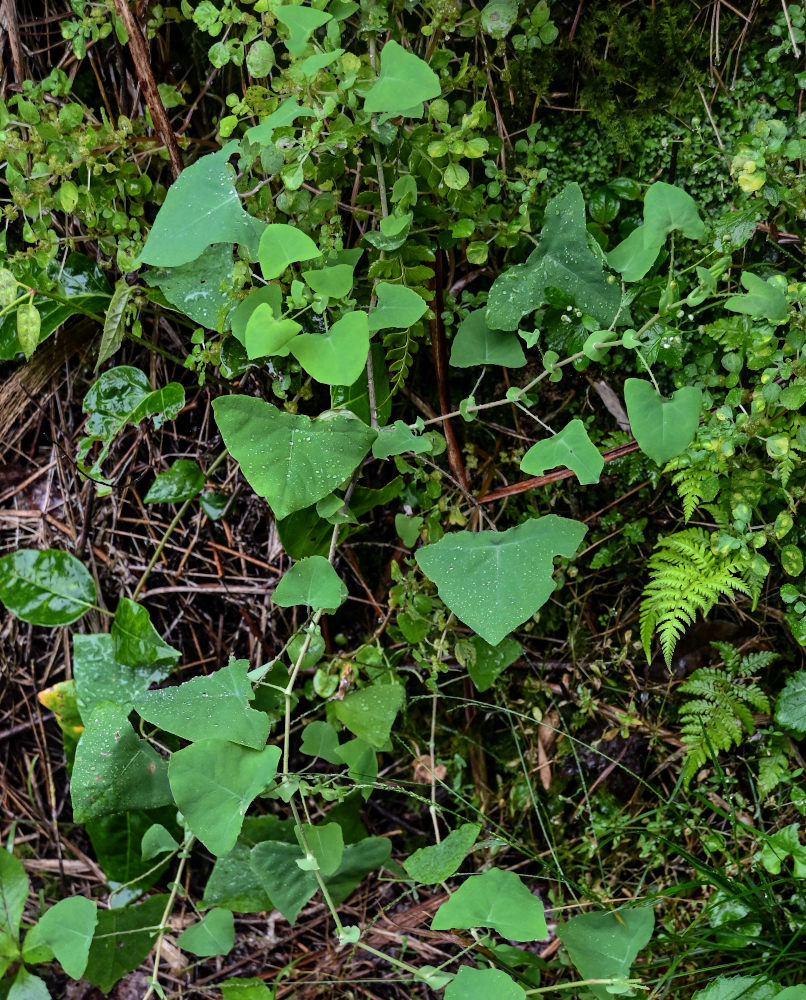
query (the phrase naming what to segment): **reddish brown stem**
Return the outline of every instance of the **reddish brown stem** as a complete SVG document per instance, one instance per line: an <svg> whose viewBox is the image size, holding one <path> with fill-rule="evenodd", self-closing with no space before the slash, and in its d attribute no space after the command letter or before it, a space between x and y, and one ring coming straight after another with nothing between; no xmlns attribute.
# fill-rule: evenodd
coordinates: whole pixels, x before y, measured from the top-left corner
<svg viewBox="0 0 806 1000"><path fill-rule="evenodd" d="M115 6L124 24L129 40L129 44L139 83L150 111L157 132L168 150L174 179L178 177L184 167L177 141L160 96L150 63L145 40L135 20L127 0L115 0Z"/></svg>

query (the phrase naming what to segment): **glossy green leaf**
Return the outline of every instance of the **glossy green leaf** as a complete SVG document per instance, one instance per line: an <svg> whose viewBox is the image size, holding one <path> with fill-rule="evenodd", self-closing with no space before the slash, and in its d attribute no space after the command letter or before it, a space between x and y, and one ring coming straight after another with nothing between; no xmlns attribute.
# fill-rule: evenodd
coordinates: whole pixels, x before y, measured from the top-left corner
<svg viewBox="0 0 806 1000"><path fill-rule="evenodd" d="M422 102L439 97L441 90L438 76L422 59L405 49L393 40L386 43L381 51L381 70L377 81L365 96L364 110L369 113L381 112L396 115L406 115L414 112L413 117L422 116Z"/></svg>
<svg viewBox="0 0 806 1000"><path fill-rule="evenodd" d="M785 295L779 288L750 272L743 271L740 278L743 287L747 290L747 294L730 296L724 303L725 309L759 318L765 318L774 323L780 323L785 322L788 316L788 303Z"/></svg>
<svg viewBox="0 0 806 1000"><path fill-rule="evenodd" d="M249 665L247 660L233 660L226 666L206 676L195 677L180 685L146 692L135 699L135 708L144 719L159 728L188 740L225 740L258 750L265 745L269 730L269 720L266 714L249 707L254 694L247 675Z"/></svg>
<svg viewBox="0 0 806 1000"><path fill-rule="evenodd" d="M224 331L227 327L227 318L233 302L233 280L234 270L233 247L232 243L220 243L209 247L195 259L180 266L152 269L143 278L149 286L159 288L167 301L197 323L211 330Z"/></svg>
<svg viewBox="0 0 806 1000"><path fill-rule="evenodd" d="M126 665L133 666L149 665L168 671L175 666L180 656L179 652L164 641L152 624L148 610L134 601L124 597L120 599L110 631L115 659Z"/></svg>
<svg viewBox="0 0 806 1000"><path fill-rule="evenodd" d="M81 253L69 252L64 260L60 254L48 265L47 276L36 270L21 275L21 281L25 286L38 287L44 284L51 286L58 299L48 298L43 294L35 295L34 302L40 317L39 340L40 344L72 316L88 312L101 313L108 307L112 290L107 280L95 261ZM11 360L23 349L18 340L16 309L0 317L0 360Z"/></svg>
<svg viewBox="0 0 806 1000"><path fill-rule="evenodd" d="M347 589L329 561L322 556L314 555L298 561L284 575L279 582L273 595L273 602L282 607L291 607L297 605L307 605L315 610L323 609L332 614L347 598Z"/></svg>
<svg viewBox="0 0 806 1000"><path fill-rule="evenodd" d="M369 686L352 691L341 700L334 703L335 716L357 737L377 750L389 748L389 737L392 725L404 702L404 688L398 683L385 684L376 683Z"/></svg>
<svg viewBox="0 0 806 1000"><path fill-rule="evenodd" d="M146 741L139 739L128 719L130 708L116 704L99 703L84 718L85 728L77 747L71 782L71 793L75 822L83 822L92 818L134 809L149 809L172 803L172 797L168 782L167 764Z"/></svg>
<svg viewBox="0 0 806 1000"><path fill-rule="evenodd" d="M210 957L227 954L233 949L235 939L234 920L232 911L215 907L205 914L201 921L186 928L177 938L177 947L198 957Z"/></svg>
<svg viewBox="0 0 806 1000"><path fill-rule="evenodd" d="M445 535L439 542L421 548L414 554L419 567L437 586L441 599L456 616L490 644L497 645L514 629L529 619L549 598L554 591L553 560L556 555L573 556L587 530L585 524L553 515L528 520L505 531L456 532Z"/></svg>
<svg viewBox="0 0 806 1000"><path fill-rule="evenodd" d="M29 882L22 863L12 854L0 847L0 931L16 942L25 903L29 893Z"/></svg>
<svg viewBox="0 0 806 1000"><path fill-rule="evenodd" d="M264 279L268 281L283 274L290 264L310 260L321 256L321 252L312 239L296 227L280 223L275 223L267 226L261 237L258 250L258 257Z"/></svg>
<svg viewBox="0 0 806 1000"><path fill-rule="evenodd" d="M98 703L107 702L131 708L135 699L146 692L152 683L158 683L166 677L170 669L168 665L151 662L125 663L116 657L114 639L108 634L74 634L73 639L73 671L79 710L84 718Z"/></svg>
<svg viewBox="0 0 806 1000"><path fill-rule="evenodd" d="M296 337L290 346L290 350L306 372L318 382L328 385L350 386L356 381L365 369L369 347L369 334L366 312L356 311L344 315L323 334L302 334Z"/></svg>
<svg viewBox="0 0 806 1000"><path fill-rule="evenodd" d="M275 318L270 306L265 303L259 303L251 313L246 324L244 336L244 344L250 360L271 355L284 357L288 355L292 342L303 327L297 322L289 318Z"/></svg>
<svg viewBox="0 0 806 1000"><path fill-rule="evenodd" d="M563 429L553 436L539 441L527 451L520 463L521 470L529 475L539 476L549 469L564 466L571 469L580 483L584 485L598 483L604 464L604 460L598 449L593 445L581 420L573 418Z"/></svg>
<svg viewBox="0 0 806 1000"><path fill-rule="evenodd" d="M184 387L174 381L154 391L145 373L129 366L119 366L103 373L92 386L84 399L83 410L88 415L85 424L85 436L79 441L78 458L80 467L94 478L100 479L100 469L116 436L128 423L135 424L148 417L152 419L155 428L159 428L165 420L174 418L185 403ZM101 446L90 468L86 468L85 459L96 443Z"/></svg>
<svg viewBox="0 0 806 1000"><path fill-rule="evenodd" d="M660 395L651 383L642 379L630 378L625 382L624 395L631 429L642 451L661 466L684 451L694 438L698 427L702 402L702 392L697 386L683 386L667 398Z"/></svg>
<svg viewBox="0 0 806 1000"><path fill-rule="evenodd" d="M508 331L517 329L520 319L546 302L546 290L554 286L573 299L578 308L596 318L602 327L609 327L617 315L621 300L619 285L609 283L603 274L601 257L589 249L583 196L579 185L574 182L566 185L561 193L549 201L539 244L524 264L515 265L502 273L492 285L487 305L486 320L491 329Z"/></svg>
<svg viewBox="0 0 806 1000"><path fill-rule="evenodd" d="M370 449L377 433L351 413L344 411L327 411L313 420L305 416L286 413L260 399L240 394L217 398L213 403L215 419L229 452L240 463L244 476L258 495L266 499L279 519L315 503L329 494L350 476Z"/></svg>
<svg viewBox="0 0 806 1000"><path fill-rule="evenodd" d="M136 286L129 284L125 277L121 277L116 284L108 307L104 321L102 338L95 367L96 372L101 365L116 353L123 341L125 335L127 308L130 300L136 290Z"/></svg>
<svg viewBox="0 0 806 1000"><path fill-rule="evenodd" d="M404 514L397 514L395 517L395 529L406 547L413 547L419 538L423 526L424 520L422 516L418 515L410 517Z"/></svg>
<svg viewBox="0 0 806 1000"><path fill-rule="evenodd" d="M479 636L472 636L458 642L456 646L456 654L461 663L467 667L469 675L477 691L484 692L492 686L503 671L520 657L523 651L521 644L510 638L505 639L497 645L491 645Z"/></svg>
<svg viewBox="0 0 806 1000"><path fill-rule="evenodd" d="M403 285L380 282L376 285L377 305L369 315L369 328L370 332L391 328L406 329L410 327L420 319L428 309L428 305L416 291Z"/></svg>
<svg viewBox="0 0 806 1000"><path fill-rule="evenodd" d="M178 459L164 472L158 473L152 485L144 497L144 503L180 503L195 497L203 488L205 481L205 476L197 462L191 459Z"/></svg>
<svg viewBox="0 0 806 1000"><path fill-rule="evenodd" d="M344 852L344 842L341 828L338 823L331 822L319 825L303 824L301 830L297 832L297 839L301 848L305 850L304 843L313 857L304 859L308 861L313 861L323 877L327 878L335 874L341 864ZM316 870L311 865L307 870ZM299 866L306 870L306 865Z"/></svg>
<svg viewBox="0 0 806 1000"><path fill-rule="evenodd" d="M317 270L306 271L302 273L302 278L311 289L316 293L327 298L339 299L348 295L354 284L354 268L347 264L337 264Z"/></svg>
<svg viewBox="0 0 806 1000"><path fill-rule="evenodd" d="M543 905L539 898L530 892L516 873L493 868L481 874L469 877L438 909L431 923L431 930L467 929L482 927L492 928L503 937L518 941L529 941L545 939L548 935Z"/></svg>
<svg viewBox="0 0 806 1000"><path fill-rule="evenodd" d="M478 968L462 964L453 980L446 987L444 996L446 1000L526 1000L527 992L502 970L493 968Z"/></svg>
<svg viewBox="0 0 806 1000"><path fill-rule="evenodd" d="M639 952L648 944L654 929L654 913L651 907L623 907L616 910L583 913L558 926L557 932L582 979L628 978L633 964ZM609 1000L612 995L606 986L592 985L588 987L599 1000Z"/></svg>
<svg viewBox="0 0 806 1000"><path fill-rule="evenodd" d="M61 899L46 911L26 936L25 948L34 948L43 944L47 946L69 977L79 980L86 968L91 944L98 917L97 904L91 899L78 895L73 897Z"/></svg>
<svg viewBox="0 0 806 1000"><path fill-rule="evenodd" d="M69 553L54 549L43 550L21 549L0 558L0 599L9 611L26 622L37 625L55 626L68 624L78 619L95 605L97 596L93 577L80 561Z"/></svg>
<svg viewBox="0 0 806 1000"><path fill-rule="evenodd" d="M797 671L789 677L776 702L775 717L777 723L801 736L806 735L806 671Z"/></svg>
<svg viewBox="0 0 806 1000"><path fill-rule="evenodd" d="M263 224L249 216L243 208L228 170L227 161L233 150L227 146L221 151L203 156L184 170L170 187L136 263L145 263L161 267L178 267L195 260L212 244L244 243L251 247L257 242L257 235Z"/></svg>
<svg viewBox="0 0 806 1000"><path fill-rule="evenodd" d="M288 37L285 41L286 48L294 56L300 56L305 52L310 36L315 30L331 20L332 15L323 11L309 7L285 5L273 8L273 14L277 19L288 31Z"/></svg>
<svg viewBox="0 0 806 1000"><path fill-rule="evenodd" d="M486 364L500 365L512 368L518 368L526 364L526 359L520 342L515 334L491 329L487 324L485 309L477 309L469 314L460 324L452 344L450 359L451 366L462 368Z"/></svg>
<svg viewBox="0 0 806 1000"><path fill-rule="evenodd" d="M166 895L154 895L138 905L99 910L96 931L90 949L89 958L84 978L97 987L105 994L109 993L116 982L138 967L148 956L160 930L161 921L167 900Z"/></svg>
<svg viewBox="0 0 806 1000"><path fill-rule="evenodd" d="M372 446L373 458L382 459L410 452L416 454L432 453L433 443L430 438L414 434L402 420L397 420L393 425L379 429L378 436Z"/></svg>
<svg viewBox="0 0 806 1000"><path fill-rule="evenodd" d="M216 857L228 853L235 845L248 806L267 786L275 775L280 756L280 747L268 746L258 751L221 739L204 739L172 754L169 765L170 786L177 805L191 831Z"/></svg>
<svg viewBox="0 0 806 1000"><path fill-rule="evenodd" d="M404 870L415 882L423 884L436 884L444 881L457 871L475 842L481 829L481 824L467 823L453 831L441 842L415 851L403 863Z"/></svg>

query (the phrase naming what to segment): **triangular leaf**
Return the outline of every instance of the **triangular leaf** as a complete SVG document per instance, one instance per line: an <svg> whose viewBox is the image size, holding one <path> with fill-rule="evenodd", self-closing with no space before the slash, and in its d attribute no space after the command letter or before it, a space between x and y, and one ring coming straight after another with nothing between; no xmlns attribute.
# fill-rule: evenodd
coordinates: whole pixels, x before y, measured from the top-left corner
<svg viewBox="0 0 806 1000"><path fill-rule="evenodd" d="M91 944L98 917L97 904L81 895L62 899L47 910L26 936L26 949L45 944L72 979L80 979L86 968Z"/></svg>
<svg viewBox="0 0 806 1000"><path fill-rule="evenodd" d="M376 683L372 685L350 692L341 700L334 703L335 715L353 734L375 749L380 750L388 748L391 726L404 701L404 690L401 684L394 683L388 684Z"/></svg>
<svg viewBox="0 0 806 1000"><path fill-rule="evenodd" d="M445 1000L525 1000L527 995L524 989L502 970L493 968L478 968L462 964L454 978L445 989Z"/></svg>
<svg viewBox="0 0 806 1000"><path fill-rule="evenodd" d="M234 660L224 667L207 676L195 677L178 686L145 692L135 700L135 707L142 717L159 728L188 740L224 739L255 749L264 747L269 731L269 720L267 715L250 707L249 703L254 696L247 674L249 665L247 660Z"/></svg>
<svg viewBox="0 0 806 1000"><path fill-rule="evenodd" d="M747 294L731 296L724 303L725 308L735 312L746 314L758 318L765 318L774 323L780 323L786 321L788 314L788 305L786 297L779 288L750 272L744 271L740 279L743 286L747 290Z"/></svg>
<svg viewBox="0 0 806 1000"><path fill-rule="evenodd" d="M436 884L444 881L456 872L474 843L481 829L480 824L467 823L454 830L442 842L415 851L403 864L406 873L415 881L422 884Z"/></svg>
<svg viewBox="0 0 806 1000"><path fill-rule="evenodd" d="M176 943L179 948L198 957L210 957L227 954L233 949L235 936L233 915L230 910L215 908L207 912L201 920L185 929L179 936Z"/></svg>
<svg viewBox="0 0 806 1000"><path fill-rule="evenodd" d="M513 872L493 868L481 874L469 877L436 912L431 924L431 930L466 929L484 927L492 928L503 937L518 941L532 941L547 938L548 932L542 902L526 888L519 876Z"/></svg>
<svg viewBox="0 0 806 1000"><path fill-rule="evenodd" d="M368 113L382 112L397 115L404 115L416 110L416 106L439 96L441 89L438 76L422 59L406 50L393 39L386 43L381 51L381 69L378 79L366 96L364 108Z"/></svg>
<svg viewBox="0 0 806 1000"><path fill-rule="evenodd" d="M527 363L520 341L513 333L490 329L486 320L486 309L477 309L469 314L460 324L452 345L450 360L452 366L461 368L484 364L492 364L515 368L521 367Z"/></svg>
<svg viewBox="0 0 806 1000"><path fill-rule="evenodd" d="M101 990L107 996L116 982L139 966L147 957L161 929L161 922L167 899L166 895L154 895L138 905L99 910L97 924L84 977Z"/></svg>
<svg viewBox="0 0 806 1000"><path fill-rule="evenodd" d="M529 520L505 531L458 532L447 534L437 543L423 547L415 555L416 561L425 574L437 585L441 599L460 619L491 645L497 645L514 629L529 619L549 598L554 591L553 560L556 555L573 556L587 530L585 524L553 515Z"/></svg>
<svg viewBox="0 0 806 1000"><path fill-rule="evenodd" d="M220 856L229 852L235 844L248 806L267 786L275 775L280 756L280 747L268 746L259 752L218 738L197 742L171 755L169 770L170 785L177 805L190 829L214 855Z"/></svg>
<svg viewBox="0 0 806 1000"><path fill-rule="evenodd" d="M227 169L227 160L233 149L227 149L203 156L184 170L169 189L136 263L146 263L163 267L176 267L197 259L208 246L219 243L254 243L257 225L261 225L244 210Z"/></svg>
<svg viewBox="0 0 806 1000"><path fill-rule="evenodd" d="M379 428L378 436L372 447L373 458L382 459L410 452L417 454L430 453L433 449L433 443L429 438L414 434L402 420L398 420L391 426Z"/></svg>
<svg viewBox="0 0 806 1000"><path fill-rule="evenodd" d="M280 223L273 223L266 227L261 237L258 249L258 257L263 275L267 281L281 276L290 264L317 258L322 253L312 239L296 227Z"/></svg>
<svg viewBox="0 0 806 1000"><path fill-rule="evenodd" d="M305 416L286 413L257 398L239 395L216 398L213 404L215 419L228 450L239 463L245 476L257 494L266 498L278 518L283 518L296 511L310 506L329 494L350 476L370 449L377 433L348 411L328 411L313 420Z"/></svg>
<svg viewBox="0 0 806 1000"><path fill-rule="evenodd" d="M402 285L380 282L376 285L377 305L369 315L369 332L390 328L407 329L420 319L428 309L428 305L418 293L412 289Z"/></svg>

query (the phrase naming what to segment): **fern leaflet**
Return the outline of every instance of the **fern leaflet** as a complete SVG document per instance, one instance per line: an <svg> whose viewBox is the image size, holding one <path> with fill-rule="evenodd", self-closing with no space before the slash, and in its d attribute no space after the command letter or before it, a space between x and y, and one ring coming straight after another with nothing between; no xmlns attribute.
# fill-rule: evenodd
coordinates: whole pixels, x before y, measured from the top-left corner
<svg viewBox="0 0 806 1000"><path fill-rule="evenodd" d="M701 528L690 528L676 534L659 540L648 564L650 579L644 590L640 613L640 633L646 656L650 659L652 636L657 630L666 663L670 665L673 651L683 632L693 623L698 612L706 616L722 595L732 597L737 591L750 595L750 588L743 578L739 559L715 555L711 550L708 532Z"/></svg>
<svg viewBox="0 0 806 1000"><path fill-rule="evenodd" d="M770 702L753 677L777 658L774 652L762 652L741 658L736 648L726 643L713 643L719 650L723 660L722 668L707 667L696 670L680 688L681 692L696 696L685 704L680 713L681 737L687 750L683 774L686 786L710 755L740 744L745 734L752 735L754 728L753 710L760 712L770 712Z"/></svg>

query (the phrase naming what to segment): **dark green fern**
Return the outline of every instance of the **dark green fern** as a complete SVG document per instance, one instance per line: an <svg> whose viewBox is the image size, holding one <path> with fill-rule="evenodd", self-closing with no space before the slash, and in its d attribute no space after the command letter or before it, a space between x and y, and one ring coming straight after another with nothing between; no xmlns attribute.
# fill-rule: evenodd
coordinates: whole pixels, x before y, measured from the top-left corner
<svg viewBox="0 0 806 1000"><path fill-rule="evenodd" d="M680 713L681 735L686 751L683 775L686 786L705 762L719 752L740 744L745 735L751 736L755 729L753 711L768 713L770 708L769 700L756 682L755 677L774 660L777 654L770 652L758 652L741 658L737 649L728 643L714 643L722 658L722 667L698 668L680 688L681 693L695 696L685 704Z"/></svg>
<svg viewBox="0 0 806 1000"><path fill-rule="evenodd" d="M736 592L751 594L751 589L743 577L742 568L738 558L717 555L711 550L709 534L703 528L690 528L676 534L659 540L648 564L650 579L644 590L640 613L640 634L646 655L650 660L652 636L657 631L666 664L670 665L673 651L680 637L700 613L706 616L722 596L732 597Z"/></svg>

